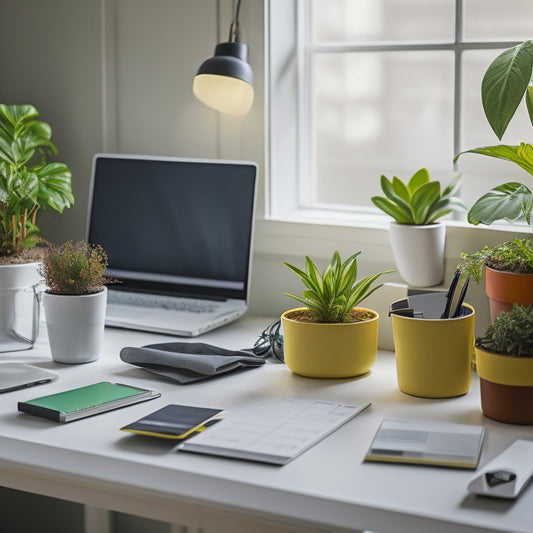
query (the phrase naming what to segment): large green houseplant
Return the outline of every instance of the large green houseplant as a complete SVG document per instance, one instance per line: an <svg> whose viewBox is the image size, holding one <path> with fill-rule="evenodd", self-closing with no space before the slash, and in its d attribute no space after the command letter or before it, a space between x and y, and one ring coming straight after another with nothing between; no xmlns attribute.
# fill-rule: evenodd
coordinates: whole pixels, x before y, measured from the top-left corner
<svg viewBox="0 0 533 533"><path fill-rule="evenodd" d="M357 258L361 252L357 252L343 262L337 250L322 273L310 258L306 257L304 270L287 263L283 264L297 275L306 287L301 296L285 293L306 306L286 311L282 316L285 362L294 373L310 377L331 378L349 377L367 373L375 363L377 351L378 315L374 310L357 307L360 302L382 285L375 285L376 279L392 270L369 275L357 280Z"/></svg>
<svg viewBox="0 0 533 533"><path fill-rule="evenodd" d="M391 180L382 174L380 182L384 196L374 196L370 199L374 205L394 219L390 224L389 231L391 245L394 261L401 276L409 285L423 287L436 285L442 281L444 272L445 226L438 220L454 210L465 208L457 194L460 186L460 175L455 175L447 186L442 189L439 181L432 181L427 169L423 168L417 171L406 183L395 176Z"/></svg>
<svg viewBox="0 0 533 533"><path fill-rule="evenodd" d="M476 340L476 366L480 379L482 409L486 416L502 422L525 424L533 424L533 305L527 307L514 304L511 310L500 313L493 323L488 326L484 335Z"/></svg>
<svg viewBox="0 0 533 533"><path fill-rule="evenodd" d="M533 87L532 83L533 59L533 40L528 40L505 51L493 60L486 71L481 86L482 103L487 120L500 141L520 103L525 99L525 107L533 125ZM507 219L511 221L524 221L528 224L532 225L533 193L529 185L517 182L509 182L496 187L479 198L468 212L468 221L475 225L481 224L489 225L498 220ZM530 181L533 185L533 145L522 141L519 145L501 145L479 147L464 151L457 155L456 159L466 153L478 154L510 161L525 170L529 175Z"/></svg>
<svg viewBox="0 0 533 533"><path fill-rule="evenodd" d="M39 112L31 105L10 105L0 104L0 257L15 257L25 249L34 245L39 229L35 222L38 209L50 207L61 213L66 208L70 207L74 201L71 186L71 172L65 163L49 161L50 157L56 154L57 150L51 139L51 127L46 123L37 119Z"/></svg>
<svg viewBox="0 0 533 533"><path fill-rule="evenodd" d="M61 212L74 202L71 186L71 172L64 163L49 161L57 151L51 140L51 127L38 119L38 111L32 105L10 105L0 104L0 321L0 352L32 348L36 338L39 321L39 303L36 288L40 282L37 270L38 252L34 247L39 231L36 220L39 209L49 207Z"/></svg>

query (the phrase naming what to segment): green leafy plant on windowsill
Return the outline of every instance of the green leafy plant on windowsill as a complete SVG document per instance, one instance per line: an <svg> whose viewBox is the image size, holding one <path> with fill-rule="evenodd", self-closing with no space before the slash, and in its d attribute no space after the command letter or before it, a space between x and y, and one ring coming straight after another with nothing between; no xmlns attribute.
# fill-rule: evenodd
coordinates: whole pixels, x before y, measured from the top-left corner
<svg viewBox="0 0 533 533"><path fill-rule="evenodd" d="M357 281L357 258L361 252L357 252L343 262L338 251L335 251L329 264L322 273L307 255L305 261L305 271L288 263L282 263L298 276L307 288L303 292L301 297L288 293L284 294L304 304L310 311L315 322L323 323L339 323L360 321L371 318L360 310L354 309L362 300L383 285L372 286L381 275L393 272L393 270L388 270L367 276Z"/></svg>
<svg viewBox="0 0 533 533"><path fill-rule="evenodd" d="M505 242L492 247L486 246L482 249L472 253L461 253L461 260L457 268L465 275L471 275L478 284L484 276L484 270L485 266L500 271L508 271L508 272L533 274L533 238L524 239L516 238L514 240Z"/></svg>
<svg viewBox="0 0 533 533"><path fill-rule="evenodd" d="M434 223L440 218L450 213L455 209L464 209L465 207L461 200L456 195L459 189L460 181L460 175L455 175L448 186L441 191L441 184L437 181L431 181L428 170L424 168L417 171L406 184L395 176L390 180L382 174L380 182L384 196L375 196L371 198L372 203L381 210L390 216L397 222L401 224L420 225L428 225Z"/></svg>
<svg viewBox="0 0 533 533"><path fill-rule="evenodd" d="M514 304L511 310L506 312L501 312L492 324L487 327L485 335L476 339L476 346L486 351L502 355L507 355L519 357L533 357L533 306L526 307Z"/></svg>
<svg viewBox="0 0 533 533"><path fill-rule="evenodd" d="M40 273L43 277L48 292L52 294L71 295L93 294L101 291L106 284L117 282L112 279L104 276L108 263L107 255L102 246L90 244L84 241L74 242L70 240L60 245L47 243L44 251Z"/></svg>
<svg viewBox="0 0 533 533"><path fill-rule="evenodd" d="M74 200L71 187L71 172L63 162L49 162L50 157L56 154L57 150L51 139L51 128L48 124L37 119L39 114L35 107L28 105L10 105L0 104L0 257L16 258L12 262L26 249L33 247L39 231L36 221L37 212L41 208L51 207L60 213L73 204Z"/></svg>
<svg viewBox="0 0 533 533"><path fill-rule="evenodd" d="M487 120L500 141L520 103L525 99L525 104L530 120L533 125L533 85L531 84L533 68L533 40L528 40L505 51L495 58L486 70L481 86L482 104ZM533 193L527 185L517 182L509 182L496 187L479 198L468 212L468 222L476 225L480 224L489 225L498 220L523 221L532 225ZM470 153L478 154L510 161L523 169L533 178L533 145L522 141L519 145L500 145L479 147L464 151L456 156L455 161L463 154Z"/></svg>

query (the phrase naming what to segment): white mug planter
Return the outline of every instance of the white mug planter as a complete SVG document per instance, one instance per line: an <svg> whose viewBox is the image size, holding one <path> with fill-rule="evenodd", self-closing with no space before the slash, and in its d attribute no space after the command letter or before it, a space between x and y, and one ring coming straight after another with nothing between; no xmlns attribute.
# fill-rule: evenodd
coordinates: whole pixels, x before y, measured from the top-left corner
<svg viewBox="0 0 533 533"><path fill-rule="evenodd" d="M408 285L416 287L429 287L441 283L444 273L444 255L446 226L439 222L427 225L417 225L401 224L391 221L389 235L394 259L399 274Z"/></svg>
<svg viewBox="0 0 533 533"><path fill-rule="evenodd" d="M40 278L38 270L39 263L30 263L6 265L0 265L0 352L23 350L32 348L37 338L39 327L40 295L38 289Z"/></svg>
<svg viewBox="0 0 533 533"><path fill-rule="evenodd" d="M58 295L45 292L43 296L44 310L52 357L55 362L71 364L91 362L97 360L101 351L105 324L105 316L107 297L107 287L100 292L86 295Z"/></svg>

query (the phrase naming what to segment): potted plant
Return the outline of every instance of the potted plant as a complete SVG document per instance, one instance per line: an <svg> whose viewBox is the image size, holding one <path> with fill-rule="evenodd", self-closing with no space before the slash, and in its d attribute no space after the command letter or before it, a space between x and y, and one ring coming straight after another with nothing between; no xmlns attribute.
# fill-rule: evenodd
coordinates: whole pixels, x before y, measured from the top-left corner
<svg viewBox="0 0 533 533"><path fill-rule="evenodd" d="M283 332L285 362L294 373L308 377L325 378L341 378L357 376L367 373L375 363L377 353L378 315L375 311L357 307L360 302L382 285L373 286L375 281L382 275L393 271L389 270L376 274L369 275L357 281L357 259L359 251L343 261L336 250L329 264L322 273L311 259L305 256L305 271L288 263L283 264L299 277L306 287L301 296L285 293L290 297L295 299L306 306L285 311L281 316Z"/></svg>
<svg viewBox="0 0 533 533"><path fill-rule="evenodd" d="M51 207L60 213L74 202L71 186L71 172L64 163L50 162L49 158L58 151L51 140L51 127L38 119L38 111L31 105L0 105L0 351L32 348L37 333L39 304L36 291L39 281L37 267L40 256L33 247L39 231L35 217L41 208Z"/></svg>
<svg viewBox="0 0 533 533"><path fill-rule="evenodd" d="M485 291L489 299L489 304L491 320L494 321L501 311L509 311L514 303L526 306L533 304L533 238L516 239L505 242L492 247L487 246L473 253L462 253L458 267L465 275L469 275L478 283L485 277Z"/></svg>
<svg viewBox="0 0 533 533"><path fill-rule="evenodd" d="M484 336L476 340L476 354L477 372L480 378L481 403L484 414L490 418L504 422L519 424L533 424L533 305L526 307L515 304L510 311L502 312L492 324L488 326Z"/></svg>
<svg viewBox="0 0 533 533"><path fill-rule="evenodd" d="M100 352L104 330L107 295L106 284L115 281L104 276L108 263L107 256L101 245L92 245L82 241L75 243L71 240L59 245L49 244L46 249L40 271L47 289L43 294L43 303L52 356L54 361L62 363L84 363L96 360Z"/></svg>
<svg viewBox="0 0 533 533"><path fill-rule="evenodd" d="M531 84L533 65L533 40L528 40L501 53L487 68L481 85L482 103L486 117L493 131L500 141L525 94L526 108L531 122L533 123L533 88ZM516 182L509 182L496 187L479 198L468 212L468 221L475 225L481 224L490 225L495 221L505 219L512 221L525 221L528 225L532 224L533 193L529 187L524 184ZM474 153L509 161L524 169L533 178L533 145L521 141L520 145L500 145L479 147L462 152L456 156L456 160L465 153Z"/></svg>
<svg viewBox="0 0 533 533"><path fill-rule="evenodd" d="M428 170L422 167L405 183L395 176L390 180L382 174L380 183L384 196L375 196L371 198L372 203L394 219L390 226L390 238L394 260L401 276L410 285L424 287L436 285L443 280L444 268L445 228L438 220L458 208L464 208L462 202L456 195L459 188L460 176L455 174L448 186L442 190L439 181L431 181Z"/></svg>

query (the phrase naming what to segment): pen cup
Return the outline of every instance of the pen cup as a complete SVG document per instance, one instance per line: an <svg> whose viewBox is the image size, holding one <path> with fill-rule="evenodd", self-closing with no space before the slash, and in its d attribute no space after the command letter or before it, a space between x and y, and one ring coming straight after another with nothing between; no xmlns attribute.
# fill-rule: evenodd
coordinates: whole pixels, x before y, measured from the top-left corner
<svg viewBox="0 0 533 533"><path fill-rule="evenodd" d="M462 316L446 319L427 319L391 314L395 349L398 386L402 392L415 396L429 398L443 398L463 395L469 391L472 371L471 364L474 347L474 334L475 312L473 307L464 303Z"/></svg>

